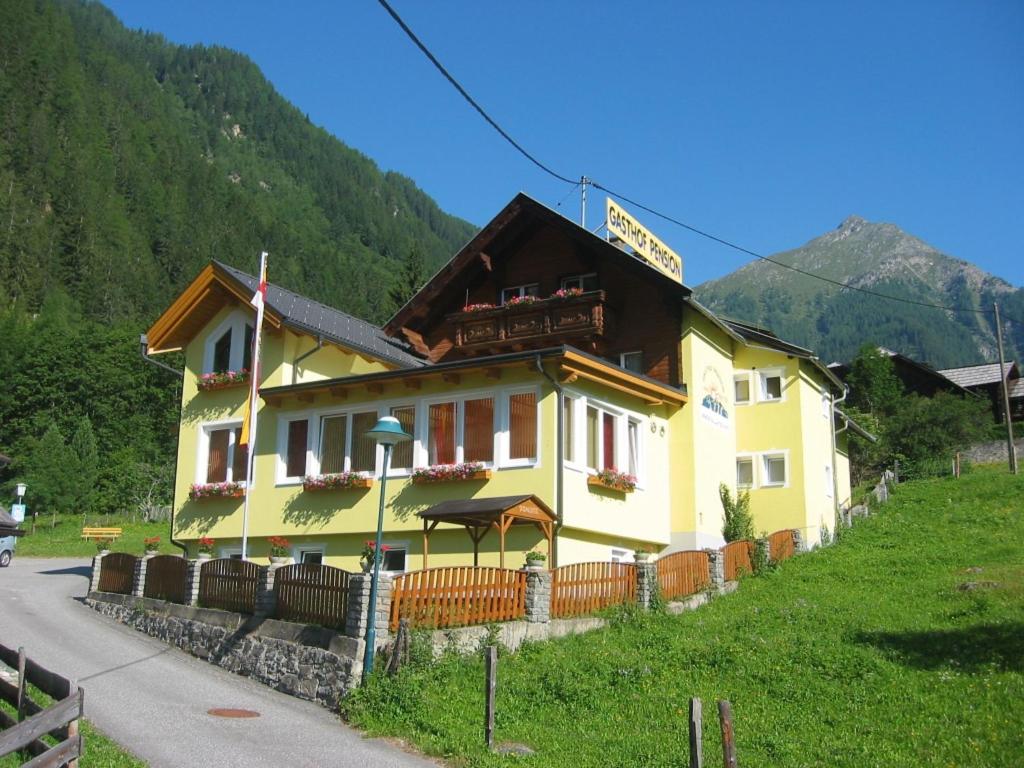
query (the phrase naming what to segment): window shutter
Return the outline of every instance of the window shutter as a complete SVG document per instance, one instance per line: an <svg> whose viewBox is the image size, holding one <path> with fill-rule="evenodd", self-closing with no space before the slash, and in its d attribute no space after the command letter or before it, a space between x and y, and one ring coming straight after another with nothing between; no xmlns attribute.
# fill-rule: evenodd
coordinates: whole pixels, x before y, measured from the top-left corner
<svg viewBox="0 0 1024 768"><path fill-rule="evenodd" d="M209 443L207 477L207 483L218 483L227 481L228 451L230 430L224 429L211 431L209 435Z"/></svg>
<svg viewBox="0 0 1024 768"><path fill-rule="evenodd" d="M492 397L483 399L467 400L464 405L464 460L468 461L493 462L494 430L494 401Z"/></svg>
<svg viewBox="0 0 1024 768"><path fill-rule="evenodd" d="M297 420L289 422L288 429L287 452L287 477L300 477L306 474L306 460L308 436L308 420Z"/></svg>
<svg viewBox="0 0 1024 768"><path fill-rule="evenodd" d="M235 482L243 482L247 480L248 446L243 446L240 444L241 428L234 429L234 447L232 467L232 480Z"/></svg>
<svg viewBox="0 0 1024 768"><path fill-rule="evenodd" d="M536 445L537 425L536 394L532 392L511 395L509 399L510 425L510 444L509 459L535 459L537 455Z"/></svg>

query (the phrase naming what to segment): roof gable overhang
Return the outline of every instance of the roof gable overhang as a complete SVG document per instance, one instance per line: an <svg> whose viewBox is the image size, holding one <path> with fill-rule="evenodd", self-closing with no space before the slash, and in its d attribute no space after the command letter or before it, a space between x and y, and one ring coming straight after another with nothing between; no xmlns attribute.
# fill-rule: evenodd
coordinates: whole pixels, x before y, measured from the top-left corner
<svg viewBox="0 0 1024 768"><path fill-rule="evenodd" d="M527 195L520 192L436 273L427 282L383 327L393 337L408 329L417 334L434 315L444 311L445 301L438 301L449 291L454 296L460 285L470 278L474 270L490 270L491 250L502 250L544 226L553 226L598 258L615 259L616 263L649 281L653 287L685 297L691 294L690 288L673 280L650 266L642 259L624 251Z"/></svg>

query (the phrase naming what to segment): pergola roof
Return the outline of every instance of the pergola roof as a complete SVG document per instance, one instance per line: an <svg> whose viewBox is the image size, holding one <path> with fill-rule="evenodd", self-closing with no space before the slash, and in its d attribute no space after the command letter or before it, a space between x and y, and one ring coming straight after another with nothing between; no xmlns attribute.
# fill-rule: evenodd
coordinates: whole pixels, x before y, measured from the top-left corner
<svg viewBox="0 0 1024 768"><path fill-rule="evenodd" d="M531 524L537 520L556 520L555 515L549 507L533 495L526 495L450 500L439 503L419 513L419 516L427 520L473 526L488 526L504 513L515 520L514 524Z"/></svg>

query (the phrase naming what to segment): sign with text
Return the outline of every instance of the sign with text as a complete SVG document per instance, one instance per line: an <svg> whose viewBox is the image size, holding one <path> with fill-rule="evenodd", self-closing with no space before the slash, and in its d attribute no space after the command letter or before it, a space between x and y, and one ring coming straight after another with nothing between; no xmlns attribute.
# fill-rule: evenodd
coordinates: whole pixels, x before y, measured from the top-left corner
<svg viewBox="0 0 1024 768"><path fill-rule="evenodd" d="M12 504L11 509L11 517L17 522L24 522L25 517L26 507L24 504Z"/></svg>
<svg viewBox="0 0 1024 768"><path fill-rule="evenodd" d="M609 233L619 237L654 268L681 284L683 276L682 258L651 233L622 208L609 198L606 198L606 220Z"/></svg>

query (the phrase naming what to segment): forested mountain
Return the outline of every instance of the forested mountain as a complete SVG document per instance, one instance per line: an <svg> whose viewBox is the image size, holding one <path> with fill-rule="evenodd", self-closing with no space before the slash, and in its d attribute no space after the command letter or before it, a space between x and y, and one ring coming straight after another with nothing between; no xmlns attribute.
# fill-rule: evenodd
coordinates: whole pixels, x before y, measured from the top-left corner
<svg viewBox="0 0 1024 768"><path fill-rule="evenodd" d="M137 336L212 257L253 272L261 250L270 251L270 280L369 320L387 318L417 272L435 269L472 235L476 228L445 213L407 177L381 171L369 158L342 144L281 97L249 58L224 48L173 45L158 35L129 31L103 5L73 0L2 0L0 6L0 450L16 461L0 478L7 487L15 478L35 477L29 503L66 509L123 510L154 472L170 477L177 420L176 379L140 361ZM75 475L80 480L63 488L58 474ZM84 474L69 468L98 466Z"/></svg>
<svg viewBox="0 0 1024 768"><path fill-rule="evenodd" d="M696 287L696 298L722 314L770 327L781 337L813 349L826 361L850 361L864 342L882 345L938 368L995 360L997 356L993 315L966 311L952 312L888 300L856 291L840 288L759 259L724 277ZM969 309L991 310L997 300L1004 316L1004 341L1008 357L1019 360L1024 350L1024 324L1005 321L1007 317L1024 321L1024 289L1016 288L969 263L944 254L892 224L872 223L852 215L838 227L799 248L771 256L774 260L843 283L923 303Z"/></svg>

